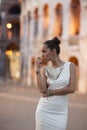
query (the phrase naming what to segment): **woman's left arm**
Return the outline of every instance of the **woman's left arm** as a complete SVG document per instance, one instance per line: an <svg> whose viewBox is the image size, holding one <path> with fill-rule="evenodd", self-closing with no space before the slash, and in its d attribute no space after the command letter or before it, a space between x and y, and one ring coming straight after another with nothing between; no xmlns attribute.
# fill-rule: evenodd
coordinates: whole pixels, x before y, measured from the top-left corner
<svg viewBox="0 0 87 130"><path fill-rule="evenodd" d="M59 95L65 95L70 93L74 93L76 89L76 68L75 64L71 63L70 66L70 78L69 85L65 87L60 89L48 90L44 96L48 96Z"/></svg>
<svg viewBox="0 0 87 130"><path fill-rule="evenodd" d="M59 89L55 89L51 91L54 91L50 93L53 93L53 95L63 95L75 92L76 88L76 68L74 64L72 62L70 65L70 78L69 85L66 87Z"/></svg>

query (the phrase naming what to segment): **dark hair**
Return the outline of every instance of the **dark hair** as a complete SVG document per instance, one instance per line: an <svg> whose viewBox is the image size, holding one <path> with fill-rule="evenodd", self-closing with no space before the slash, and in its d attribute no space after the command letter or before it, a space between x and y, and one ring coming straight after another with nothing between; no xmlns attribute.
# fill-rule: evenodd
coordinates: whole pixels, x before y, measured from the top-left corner
<svg viewBox="0 0 87 130"><path fill-rule="evenodd" d="M59 47L60 43L60 40L56 37L53 38L53 39L45 41L43 44L44 44L51 50L55 49L57 54L61 53L60 52L60 45Z"/></svg>

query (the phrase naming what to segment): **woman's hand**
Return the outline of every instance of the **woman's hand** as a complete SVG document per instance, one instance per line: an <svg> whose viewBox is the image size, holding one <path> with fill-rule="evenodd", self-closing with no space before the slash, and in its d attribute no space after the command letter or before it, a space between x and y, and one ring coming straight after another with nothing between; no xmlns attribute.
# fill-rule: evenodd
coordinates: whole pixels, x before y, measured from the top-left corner
<svg viewBox="0 0 87 130"><path fill-rule="evenodd" d="M48 93L46 92L47 93L43 93L42 96L44 97L48 97Z"/></svg>
<svg viewBox="0 0 87 130"><path fill-rule="evenodd" d="M45 93L44 92L42 96L45 97L53 96L54 95L53 90L49 89L47 89L47 91Z"/></svg>
<svg viewBox="0 0 87 130"><path fill-rule="evenodd" d="M41 58L42 57L38 57L36 60L36 71L40 71L43 66L43 62Z"/></svg>

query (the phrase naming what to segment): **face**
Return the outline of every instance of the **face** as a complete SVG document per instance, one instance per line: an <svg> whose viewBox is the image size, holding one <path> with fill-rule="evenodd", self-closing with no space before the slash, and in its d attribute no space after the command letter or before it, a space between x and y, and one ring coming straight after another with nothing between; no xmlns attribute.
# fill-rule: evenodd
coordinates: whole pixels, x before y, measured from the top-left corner
<svg viewBox="0 0 87 130"><path fill-rule="evenodd" d="M45 63L51 60L52 56L52 51L45 45L43 45L42 50L42 59L44 63Z"/></svg>

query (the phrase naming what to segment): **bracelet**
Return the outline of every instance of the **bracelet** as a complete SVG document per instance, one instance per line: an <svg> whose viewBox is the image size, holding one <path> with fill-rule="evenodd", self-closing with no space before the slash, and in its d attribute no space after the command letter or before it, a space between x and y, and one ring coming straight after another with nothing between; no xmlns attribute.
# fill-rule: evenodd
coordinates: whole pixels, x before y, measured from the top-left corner
<svg viewBox="0 0 87 130"><path fill-rule="evenodd" d="M53 90L48 89L47 94L49 96L53 96Z"/></svg>

